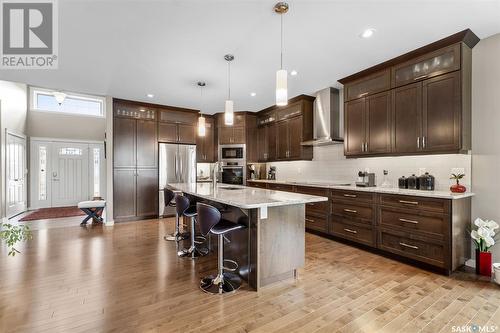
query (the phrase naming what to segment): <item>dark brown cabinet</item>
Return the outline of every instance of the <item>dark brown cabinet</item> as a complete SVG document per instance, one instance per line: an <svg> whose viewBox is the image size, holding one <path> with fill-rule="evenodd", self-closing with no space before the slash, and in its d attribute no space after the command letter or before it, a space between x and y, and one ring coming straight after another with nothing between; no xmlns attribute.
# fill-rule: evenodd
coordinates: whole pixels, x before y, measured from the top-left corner
<svg viewBox="0 0 500 333"><path fill-rule="evenodd" d="M272 123L274 124L269 124L259 127L257 131L258 139L257 146L258 144L258 161L261 162L273 161L276 160L276 124Z"/></svg>
<svg viewBox="0 0 500 333"><path fill-rule="evenodd" d="M297 117L288 118L284 120L277 122L276 127L276 142L277 160L291 160L308 159L312 158L312 151L307 147L302 146L300 142L304 141L303 132L303 116L295 116Z"/></svg>
<svg viewBox="0 0 500 333"><path fill-rule="evenodd" d="M114 121L114 151L113 149L114 157L113 161L114 167L131 168L135 168L136 164L136 120L127 118L115 118Z"/></svg>
<svg viewBox="0 0 500 333"><path fill-rule="evenodd" d="M346 156L353 156L369 154L389 153L391 150L391 113L390 92L384 92L345 103L345 139L344 144Z"/></svg>
<svg viewBox="0 0 500 333"><path fill-rule="evenodd" d="M157 216L158 214L158 200L154 193L158 194L158 169L137 169L136 176L136 213L137 217L145 218Z"/></svg>
<svg viewBox="0 0 500 333"><path fill-rule="evenodd" d="M113 174L113 206L114 218L116 221L134 219L136 216L136 169L114 169Z"/></svg>
<svg viewBox="0 0 500 333"><path fill-rule="evenodd" d="M159 136L158 140L161 142L172 143L196 144L196 131L197 129L195 125L191 124L165 123L160 122L158 125L159 129Z"/></svg>
<svg viewBox="0 0 500 333"><path fill-rule="evenodd" d="M471 83L472 49L480 39L469 30L465 30L456 34L340 80L345 89L345 156L350 157L445 153L466 153L471 147Z"/></svg>
<svg viewBox="0 0 500 333"><path fill-rule="evenodd" d="M151 121L138 120L136 126L136 164L137 168L156 168L158 164L157 136L156 123Z"/></svg>
<svg viewBox="0 0 500 333"><path fill-rule="evenodd" d="M245 128L243 127L224 126L220 128L219 129L219 144L244 144L245 142Z"/></svg>
<svg viewBox="0 0 500 333"><path fill-rule="evenodd" d="M206 117L205 135L204 137L198 136L196 141L197 151L197 162L202 163L211 163L216 161L215 152L215 128L214 119Z"/></svg>

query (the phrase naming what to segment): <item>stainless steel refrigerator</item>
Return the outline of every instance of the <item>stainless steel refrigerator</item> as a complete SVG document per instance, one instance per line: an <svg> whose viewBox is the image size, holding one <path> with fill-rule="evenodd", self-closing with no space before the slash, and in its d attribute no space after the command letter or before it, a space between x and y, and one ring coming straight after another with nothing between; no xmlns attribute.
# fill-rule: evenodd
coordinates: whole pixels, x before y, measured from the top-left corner
<svg viewBox="0 0 500 333"><path fill-rule="evenodd" d="M165 209L164 195L163 190L167 184L172 183L196 182L196 146L194 145L168 144L160 143L159 148L159 214L161 216L170 216L175 215L175 209L170 207Z"/></svg>

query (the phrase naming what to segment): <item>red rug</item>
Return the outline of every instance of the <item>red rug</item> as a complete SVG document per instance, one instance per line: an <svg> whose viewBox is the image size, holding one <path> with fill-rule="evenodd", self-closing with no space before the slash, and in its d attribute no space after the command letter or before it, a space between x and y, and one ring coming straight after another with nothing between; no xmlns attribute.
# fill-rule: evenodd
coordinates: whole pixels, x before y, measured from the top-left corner
<svg viewBox="0 0 500 333"><path fill-rule="evenodd" d="M45 219L59 218L77 216L87 215L76 206L72 206L70 207L63 207L47 208L39 209L30 213L19 220L20 221L29 221Z"/></svg>

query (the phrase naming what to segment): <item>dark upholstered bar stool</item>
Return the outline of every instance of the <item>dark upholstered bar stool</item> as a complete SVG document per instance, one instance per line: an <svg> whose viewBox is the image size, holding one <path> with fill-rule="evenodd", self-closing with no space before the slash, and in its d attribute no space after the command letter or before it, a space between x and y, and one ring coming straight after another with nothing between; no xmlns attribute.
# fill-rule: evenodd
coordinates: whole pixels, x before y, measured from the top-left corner
<svg viewBox="0 0 500 333"><path fill-rule="evenodd" d="M236 291L241 285L241 278L236 274L232 273L239 267L235 261L224 259L224 236L229 233L241 229L246 228L246 226L221 219L221 213L215 207L201 203L197 203L198 222L203 236L206 236L210 233L218 236L218 271L216 276L212 275L206 277L201 280L200 287L205 292L216 294L222 294ZM225 262L231 263L234 267L228 268L224 266Z"/></svg>
<svg viewBox="0 0 500 333"><path fill-rule="evenodd" d="M164 239L168 241L178 241L186 239L189 237L189 233L181 233L180 230L180 217L176 208L176 219L175 230L172 234L164 236ZM176 207L176 204L174 200L176 196L175 192L165 187L164 192L164 196L165 206L168 207Z"/></svg>
<svg viewBox="0 0 500 333"><path fill-rule="evenodd" d="M201 241L197 241L195 235L195 225L197 213L195 206L190 206L190 202L188 198L180 195L175 195L176 210L179 218L183 216L190 218L191 222L191 233L190 231L191 239L191 246L182 250L178 252L178 256L183 257L187 257L196 258L208 254L208 248L201 248L196 245L202 243Z"/></svg>

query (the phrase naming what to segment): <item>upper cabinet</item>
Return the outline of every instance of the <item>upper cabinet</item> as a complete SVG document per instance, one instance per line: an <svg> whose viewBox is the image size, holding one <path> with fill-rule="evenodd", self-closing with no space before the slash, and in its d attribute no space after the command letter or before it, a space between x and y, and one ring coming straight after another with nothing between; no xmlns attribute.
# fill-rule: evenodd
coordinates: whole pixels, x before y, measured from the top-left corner
<svg viewBox="0 0 500 333"><path fill-rule="evenodd" d="M202 136L197 136L196 142L197 148L197 162L202 163L211 163L216 161L216 156L215 152L216 148L215 141L215 125L214 118L205 116L205 120L206 124L205 129L205 136L201 137Z"/></svg>
<svg viewBox="0 0 500 333"><path fill-rule="evenodd" d="M246 133L245 129L246 125L245 114L236 112L234 116L234 120L233 125L224 125L224 114L218 114L218 144L246 144Z"/></svg>
<svg viewBox="0 0 500 333"><path fill-rule="evenodd" d="M471 148L471 66L472 48L479 40L470 30L466 30L340 80L344 86L345 140L344 145L346 157L352 157L444 153L465 153Z"/></svg>
<svg viewBox="0 0 500 333"><path fill-rule="evenodd" d="M160 110L160 113L158 127L158 141L168 143L196 144L197 132L197 120L198 116L197 112L189 111L176 110L164 108Z"/></svg>

